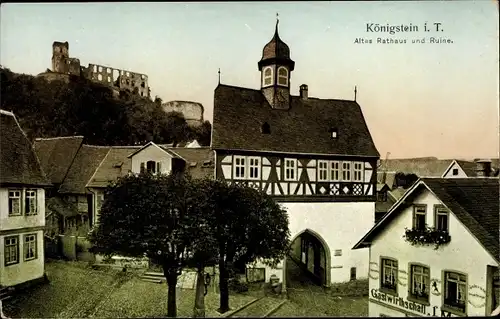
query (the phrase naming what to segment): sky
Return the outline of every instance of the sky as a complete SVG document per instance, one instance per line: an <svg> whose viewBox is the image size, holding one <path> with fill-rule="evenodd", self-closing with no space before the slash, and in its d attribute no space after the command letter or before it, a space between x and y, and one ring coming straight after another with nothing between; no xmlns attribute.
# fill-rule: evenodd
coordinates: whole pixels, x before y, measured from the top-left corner
<svg viewBox="0 0 500 319"><path fill-rule="evenodd" d="M212 122L214 90L218 83L218 71L220 67L222 84L260 89L260 74L257 67L264 46L273 36L278 12L280 38L290 46L291 57L296 63L291 79L291 94L297 95L300 84L307 84L311 97L354 100L354 86L357 86L357 101L361 106L367 124L381 157L397 158L434 156L440 158L495 158L499 156L499 85L498 6L496 1L412 2L297 2L113 3L2 3L0 17L0 64L16 72L36 75L51 67L53 41L69 42L69 57L78 57L84 66L94 63L147 74L152 96L158 95L163 101L182 100L201 102L205 109L204 118ZM376 25L418 26L418 31L389 33L377 31ZM407 40L404 44L376 43L378 39ZM431 37L449 39L454 43L429 43ZM371 39L372 43L357 43L356 39ZM440 23L441 31L435 31L435 23ZM412 43L413 39L425 40L425 43ZM423 31L425 23L430 31Z"/></svg>

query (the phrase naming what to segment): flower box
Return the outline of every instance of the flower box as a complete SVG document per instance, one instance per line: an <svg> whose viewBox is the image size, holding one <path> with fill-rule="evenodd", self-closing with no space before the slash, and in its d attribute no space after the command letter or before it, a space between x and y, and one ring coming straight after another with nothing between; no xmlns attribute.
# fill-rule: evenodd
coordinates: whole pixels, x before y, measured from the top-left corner
<svg viewBox="0 0 500 319"><path fill-rule="evenodd" d="M406 241L413 245L421 245L425 246L430 245L435 245L434 249L438 249L442 245L449 243L451 239L451 237L447 231L439 230L429 227L424 228L426 229L411 229L405 228L405 234L403 237Z"/></svg>

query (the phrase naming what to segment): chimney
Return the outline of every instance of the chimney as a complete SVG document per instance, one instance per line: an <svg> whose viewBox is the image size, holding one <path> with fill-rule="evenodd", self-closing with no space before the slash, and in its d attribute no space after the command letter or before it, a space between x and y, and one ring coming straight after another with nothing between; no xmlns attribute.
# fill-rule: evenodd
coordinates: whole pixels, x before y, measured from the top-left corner
<svg viewBox="0 0 500 319"><path fill-rule="evenodd" d="M308 86L306 84L302 84L300 87L300 97L305 100L308 98Z"/></svg>
<svg viewBox="0 0 500 319"><path fill-rule="evenodd" d="M484 159L482 160L480 159L476 161L476 175L479 177L490 177L492 172L491 164L492 164L491 160Z"/></svg>

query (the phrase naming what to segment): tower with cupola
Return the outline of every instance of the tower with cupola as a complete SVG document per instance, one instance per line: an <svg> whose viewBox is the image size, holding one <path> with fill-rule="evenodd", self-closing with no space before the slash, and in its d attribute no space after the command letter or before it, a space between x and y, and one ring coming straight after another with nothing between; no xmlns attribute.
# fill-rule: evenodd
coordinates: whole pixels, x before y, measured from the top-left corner
<svg viewBox="0 0 500 319"><path fill-rule="evenodd" d="M278 29L279 20L277 19L275 31L273 38L264 46L261 60L258 63L258 68L261 73L261 90L270 105L275 109L281 109L286 110L290 108L290 83L291 73L294 69L295 63L290 57L290 50L287 44L283 42L279 36Z"/></svg>

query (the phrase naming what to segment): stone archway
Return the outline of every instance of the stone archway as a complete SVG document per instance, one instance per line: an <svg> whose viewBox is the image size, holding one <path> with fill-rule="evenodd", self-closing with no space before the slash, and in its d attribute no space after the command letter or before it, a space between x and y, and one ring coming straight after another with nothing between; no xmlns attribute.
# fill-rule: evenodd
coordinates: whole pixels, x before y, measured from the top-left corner
<svg viewBox="0 0 500 319"><path fill-rule="evenodd" d="M287 269L287 264L299 267L303 274L307 275L315 284L325 287L329 287L331 283L331 257L330 250L325 240L316 232L310 229L305 229L293 237L291 241L290 251L283 263L283 288L285 292L288 285L289 287L289 282L287 282L293 278L288 278L288 270L292 271L291 269Z"/></svg>

